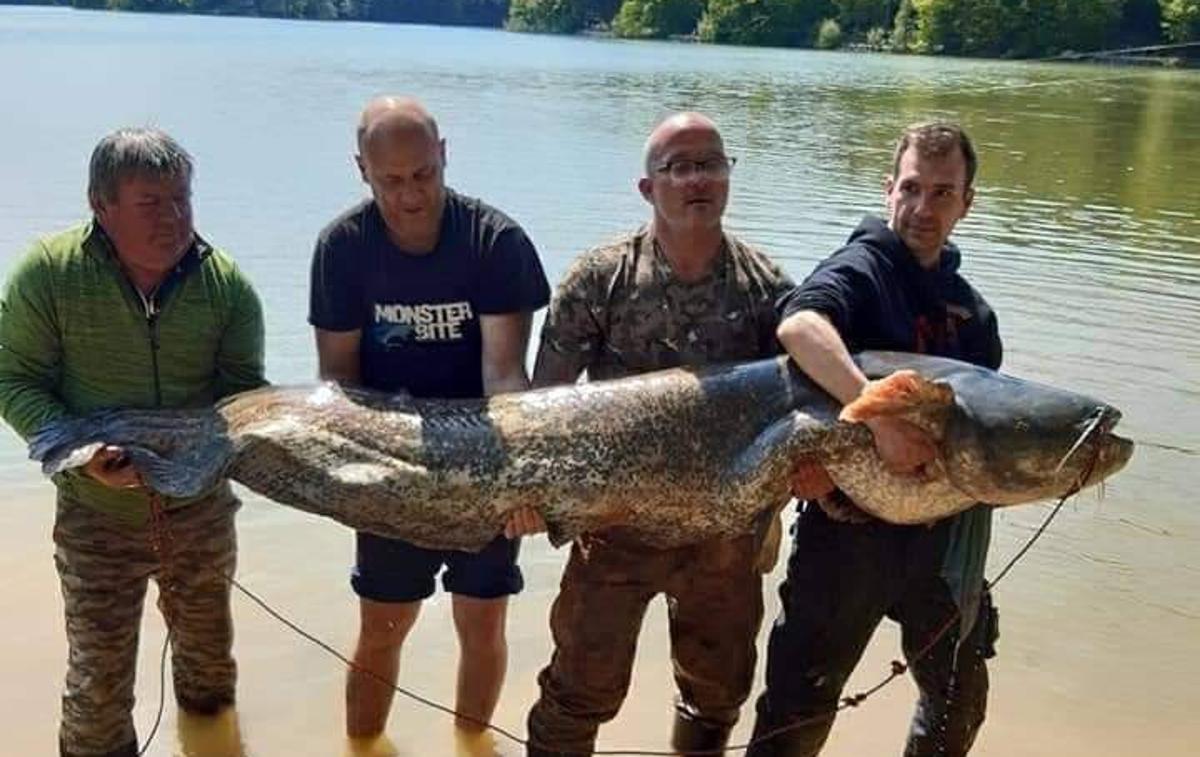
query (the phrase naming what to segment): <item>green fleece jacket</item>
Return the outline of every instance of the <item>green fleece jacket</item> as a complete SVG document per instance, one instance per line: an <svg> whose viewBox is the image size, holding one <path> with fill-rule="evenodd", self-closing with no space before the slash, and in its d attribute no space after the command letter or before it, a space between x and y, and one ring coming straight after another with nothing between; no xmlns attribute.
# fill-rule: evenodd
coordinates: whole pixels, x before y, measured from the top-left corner
<svg viewBox="0 0 1200 757"><path fill-rule="evenodd" d="M25 440L50 420L106 408L178 408L210 405L221 397L264 385L262 308L257 295L231 258L199 239L151 298L144 298L122 272L107 235L92 221L36 242L11 271L0 305L0 415ZM142 490L113 490L78 472L55 477L61 496L85 504L134 524L144 523L149 513L149 496ZM191 500L166 500L166 507L181 506Z"/></svg>

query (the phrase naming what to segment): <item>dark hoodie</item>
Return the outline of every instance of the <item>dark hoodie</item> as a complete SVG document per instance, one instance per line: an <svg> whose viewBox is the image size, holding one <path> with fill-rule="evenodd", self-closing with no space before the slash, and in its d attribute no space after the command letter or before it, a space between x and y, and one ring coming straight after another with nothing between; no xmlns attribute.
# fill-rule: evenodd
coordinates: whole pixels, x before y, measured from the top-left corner
<svg viewBox="0 0 1200 757"><path fill-rule="evenodd" d="M1002 351L995 315L979 293L958 273L961 255L957 247L949 242L943 249L937 270L923 269L901 239L879 218L867 215L850 237L848 243L820 264L804 282L781 299L778 306L783 319L801 310L813 310L828 316L852 353L864 350L895 350L950 357L994 369L1000 366Z"/></svg>
<svg viewBox="0 0 1200 757"><path fill-rule="evenodd" d="M923 269L901 239L881 219L867 215L850 237L847 244L821 263L806 280L778 301L781 319L807 309L827 315L852 353L870 349L907 351L953 358L995 369L1001 364L1002 348L995 315L983 298L958 272L962 254L949 242L943 249L936 270ZM961 612L960 638L966 638L977 615L990 536L992 507L978 506L953 517L940 572Z"/></svg>

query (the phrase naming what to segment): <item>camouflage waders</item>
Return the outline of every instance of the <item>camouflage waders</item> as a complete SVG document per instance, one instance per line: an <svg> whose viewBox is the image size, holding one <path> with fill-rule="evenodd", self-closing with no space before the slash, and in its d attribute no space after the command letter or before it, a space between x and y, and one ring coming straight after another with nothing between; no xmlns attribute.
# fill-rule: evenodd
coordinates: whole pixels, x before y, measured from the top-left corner
<svg viewBox="0 0 1200 757"><path fill-rule="evenodd" d="M599 725L616 716L629 686L638 635L648 602L659 593L667 595L672 656L678 690L672 745L684 753L722 748L751 687L756 657L755 639L763 616L762 574L774 564L779 542L777 503L766 503L755 534L668 550L649 549L614 529L574 546L552 612L551 625L556 648L549 666L538 676L542 695L529 714L530 755L584 755L592 753ZM710 275L691 283L679 280L645 229L588 252L574 262L556 292L544 325L537 367L553 375L587 373L589 380L609 379L677 366L693 366L766 357L777 353L775 302L793 283L763 254L728 234Z"/></svg>
<svg viewBox="0 0 1200 757"><path fill-rule="evenodd" d="M59 496L54 533L56 563L64 599L69 658L62 707L60 746L62 755L137 755L136 735L131 715L140 622L148 578L154 577L159 586L159 607L172 631L172 665L175 696L181 709L209 715L234 702L236 671L232 650L229 585L223 575L234 572L236 556L234 516L239 503L226 488L209 499L161 513L161 527L136 527ZM165 558L161 563L154 546L161 540Z"/></svg>
<svg viewBox="0 0 1200 757"><path fill-rule="evenodd" d="M758 535L749 535L733 540L719 540L662 551L615 541L586 540L585 546L575 543L550 617L555 649L550 665L539 674L541 696L529 715L530 755L586 755L592 752L599 726L616 716L630 683L638 635L649 600L660 593L667 595L672 658L677 689L675 747L704 744L722 745L751 689L756 659L755 639L763 614Z"/></svg>

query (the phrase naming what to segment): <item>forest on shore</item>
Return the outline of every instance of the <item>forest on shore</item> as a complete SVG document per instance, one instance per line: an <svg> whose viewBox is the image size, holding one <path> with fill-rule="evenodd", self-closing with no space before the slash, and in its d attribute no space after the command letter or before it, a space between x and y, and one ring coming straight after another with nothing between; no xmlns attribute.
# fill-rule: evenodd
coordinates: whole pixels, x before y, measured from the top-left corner
<svg viewBox="0 0 1200 757"><path fill-rule="evenodd" d="M84 9L410 23L495 27L525 32L561 33L602 32L625 38L680 38L715 43L839 49L848 48L910 53L1022 58L1042 58L1068 53L1200 41L1200 0L0 0L0 4L68 5Z"/></svg>

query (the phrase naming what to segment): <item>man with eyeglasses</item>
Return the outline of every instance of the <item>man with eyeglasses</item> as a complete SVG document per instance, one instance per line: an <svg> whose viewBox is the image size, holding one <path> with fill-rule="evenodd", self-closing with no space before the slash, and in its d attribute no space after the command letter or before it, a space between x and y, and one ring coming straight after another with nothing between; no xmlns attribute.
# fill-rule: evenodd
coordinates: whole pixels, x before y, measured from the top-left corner
<svg viewBox="0 0 1200 757"><path fill-rule="evenodd" d="M413 98L381 96L368 103L359 121L355 159L372 196L343 213L321 232L312 258L310 319L315 331L321 378L386 391L405 391L419 397L478 397L528 389L525 357L533 312L545 305L551 293L533 244L515 221L482 201L456 193L445 185L446 146L432 115ZM346 725L349 738L375 740L385 729L399 670L401 648L440 572L444 589L452 594L452 614L461 649L456 697L457 727L466 732L479 732L495 710L506 670L505 622L508 598L523 590L523 578L517 562L520 535L545 530L537 512L526 507L506 516L505 532L478 553L429 549L359 531L351 585L360 598L360 631L346 687Z"/></svg>
<svg viewBox="0 0 1200 757"><path fill-rule="evenodd" d="M722 223L733 165L714 122L695 112L670 116L652 131L645 148L645 172L637 188L653 210L650 223L614 242L586 252L571 266L556 291L543 329L533 382L538 386L572 383L585 371L589 380L602 380L673 367L760 358L777 353L775 301L792 283L771 261L724 230ZM672 655L678 691L672 744L682 754L723 748L751 686L756 657L755 638L763 616L761 574L773 564L778 544L777 503L766 503L758 532L674 549L651 548L617 526L581 539L573 547L550 618L556 650L539 677L541 696L529 714L530 756L591 754L599 726L616 715L629 687L637 638L648 603L659 593L667 596Z"/></svg>

